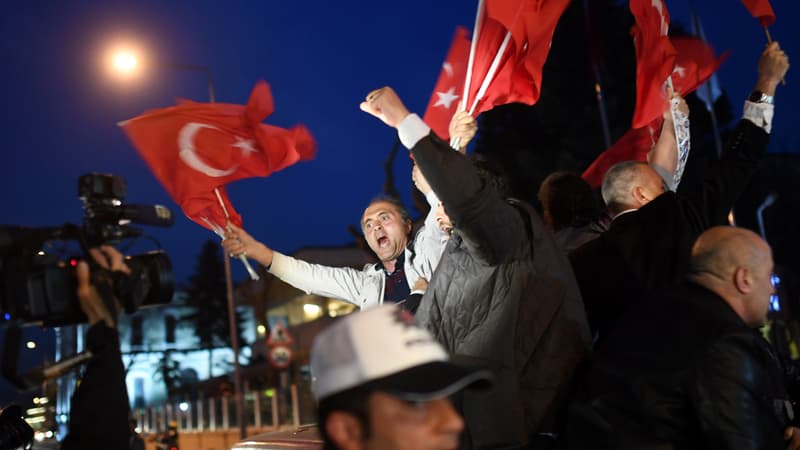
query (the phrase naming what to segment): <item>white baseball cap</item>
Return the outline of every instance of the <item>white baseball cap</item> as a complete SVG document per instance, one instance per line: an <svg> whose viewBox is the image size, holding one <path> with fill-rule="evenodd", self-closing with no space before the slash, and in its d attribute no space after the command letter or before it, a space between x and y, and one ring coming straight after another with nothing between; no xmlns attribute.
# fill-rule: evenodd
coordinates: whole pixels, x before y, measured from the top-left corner
<svg viewBox="0 0 800 450"><path fill-rule="evenodd" d="M413 316L392 304L386 304L344 317L318 334L313 343L310 360L313 392L317 401L355 387L367 386L410 401L423 401L446 397L476 382L488 382L493 377L489 371L480 369L463 367L450 362L448 354L429 332L413 323Z"/></svg>

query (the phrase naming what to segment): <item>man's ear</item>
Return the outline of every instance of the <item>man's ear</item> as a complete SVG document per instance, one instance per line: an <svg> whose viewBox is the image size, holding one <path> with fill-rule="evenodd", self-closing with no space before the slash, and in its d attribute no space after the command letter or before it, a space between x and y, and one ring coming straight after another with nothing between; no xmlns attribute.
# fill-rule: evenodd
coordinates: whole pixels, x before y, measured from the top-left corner
<svg viewBox="0 0 800 450"><path fill-rule="evenodd" d="M412 227L412 223L410 219L406 219L406 234L408 235L411 231Z"/></svg>
<svg viewBox="0 0 800 450"><path fill-rule="evenodd" d="M749 294L752 290L752 284L751 275L748 269L743 267L737 267L733 274L733 281L734 285L739 292L743 294Z"/></svg>
<svg viewBox="0 0 800 450"><path fill-rule="evenodd" d="M631 191L633 199L633 201L637 204L643 204L645 201L646 196L644 194L644 188L638 185L633 187Z"/></svg>
<svg viewBox="0 0 800 450"><path fill-rule="evenodd" d="M341 411L333 411L328 415L325 425L325 429L328 436L339 449L346 450L359 450L363 448L363 437L365 433L358 419L351 414Z"/></svg>

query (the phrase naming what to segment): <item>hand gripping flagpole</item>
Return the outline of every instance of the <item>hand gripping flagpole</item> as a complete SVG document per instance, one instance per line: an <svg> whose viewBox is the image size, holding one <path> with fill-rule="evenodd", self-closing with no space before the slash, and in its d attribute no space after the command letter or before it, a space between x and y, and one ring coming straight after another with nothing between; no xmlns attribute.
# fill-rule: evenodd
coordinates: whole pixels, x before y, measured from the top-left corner
<svg viewBox="0 0 800 450"><path fill-rule="evenodd" d="M466 111L468 104L468 98L474 64L475 53L480 32L483 20L483 15L485 8L485 0L479 0L476 15L472 36L472 40L470 46L470 51L465 79L464 89L462 94L461 111ZM451 138L450 144L453 149L460 152L460 138Z"/></svg>
<svg viewBox="0 0 800 450"><path fill-rule="evenodd" d="M473 116L479 102L483 97L488 89L489 84L492 82L502 59L505 53L511 38L511 33L509 30L506 34L495 56L483 81L469 110L469 114ZM450 145L458 151L460 144L460 138L456 137Z"/></svg>

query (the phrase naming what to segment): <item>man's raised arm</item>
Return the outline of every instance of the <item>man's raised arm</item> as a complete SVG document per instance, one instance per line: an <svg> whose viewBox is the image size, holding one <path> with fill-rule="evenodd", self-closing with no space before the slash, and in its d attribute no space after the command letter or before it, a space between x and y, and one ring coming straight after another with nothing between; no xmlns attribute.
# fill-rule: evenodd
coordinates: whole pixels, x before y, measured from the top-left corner
<svg viewBox="0 0 800 450"><path fill-rule="evenodd" d="M361 109L397 129L400 140L412 153L417 164L433 190L442 202L454 226L477 257L490 264L495 264L506 260L518 250L520 239L527 229L517 209L505 202L497 191L481 177L472 163L465 155L455 151L431 132L429 127L415 114L411 114L391 88L385 87L371 92L361 104Z"/></svg>

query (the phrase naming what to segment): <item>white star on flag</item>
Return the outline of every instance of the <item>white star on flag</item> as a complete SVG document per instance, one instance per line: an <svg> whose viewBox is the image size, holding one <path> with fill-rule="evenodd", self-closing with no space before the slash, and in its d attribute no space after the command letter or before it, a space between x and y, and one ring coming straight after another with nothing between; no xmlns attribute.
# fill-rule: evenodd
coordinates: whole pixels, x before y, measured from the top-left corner
<svg viewBox="0 0 800 450"><path fill-rule="evenodd" d="M434 107L438 106L442 106L446 109L450 109L453 102L459 98L459 96L455 94L455 87L451 87L446 93L436 92L438 98L436 102L433 106Z"/></svg>
<svg viewBox="0 0 800 450"><path fill-rule="evenodd" d="M236 143L231 146L236 147L241 149L244 156L247 157L250 153L254 153L258 151L254 146L254 140L244 139L236 135Z"/></svg>
<svg viewBox="0 0 800 450"><path fill-rule="evenodd" d="M675 65L674 70L673 68L673 73L675 73L680 77L682 78L686 76L685 75L686 68L678 65Z"/></svg>

